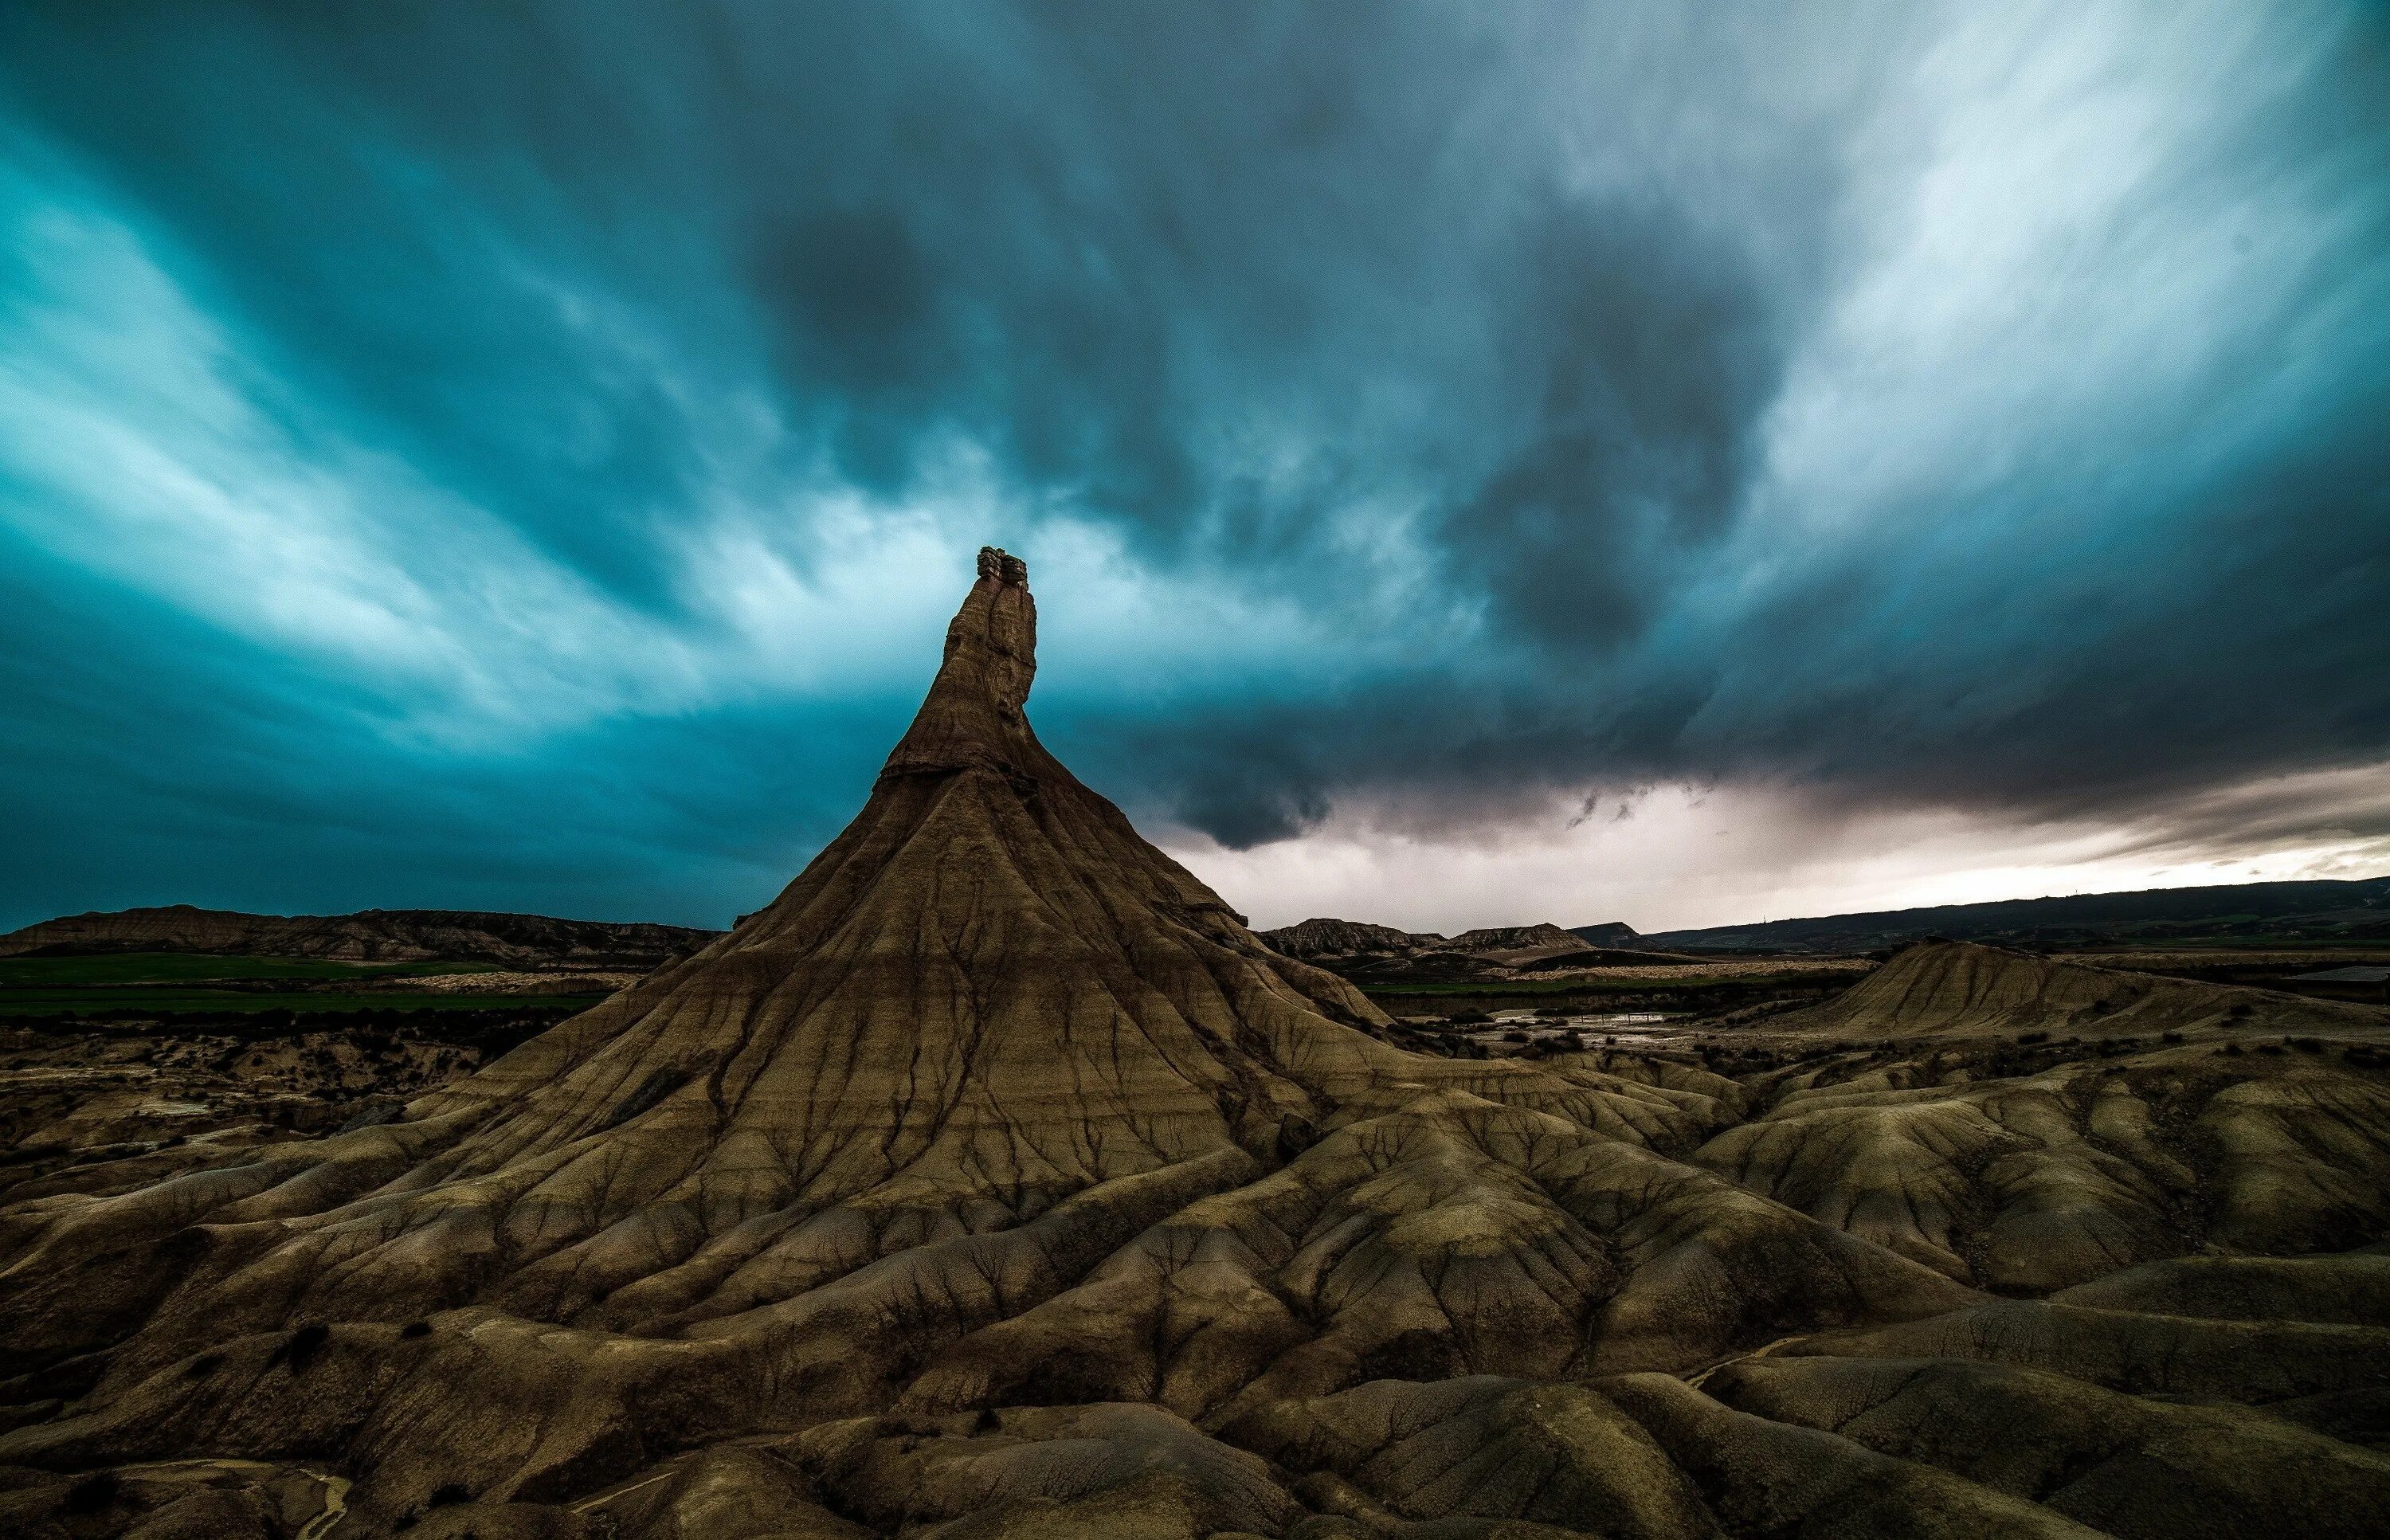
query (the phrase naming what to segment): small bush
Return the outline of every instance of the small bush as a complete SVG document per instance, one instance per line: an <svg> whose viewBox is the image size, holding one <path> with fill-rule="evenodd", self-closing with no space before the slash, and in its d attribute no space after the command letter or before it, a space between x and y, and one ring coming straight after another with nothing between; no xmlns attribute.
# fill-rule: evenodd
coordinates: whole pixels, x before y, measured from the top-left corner
<svg viewBox="0 0 2390 1540"><path fill-rule="evenodd" d="M433 1508L465 1504L470 1501L470 1494L461 1482L447 1482L436 1489L428 1499L428 1507Z"/></svg>
<svg viewBox="0 0 2390 1540"><path fill-rule="evenodd" d="M329 1328L320 1323L309 1323L300 1327L274 1351L268 1364L287 1364L293 1373L302 1372L317 1355L330 1337Z"/></svg>
<svg viewBox="0 0 2390 1540"><path fill-rule="evenodd" d="M418 1319L407 1323L399 1332L402 1339L418 1339L430 1335L431 1328L427 1320Z"/></svg>
<svg viewBox="0 0 2390 1540"><path fill-rule="evenodd" d="M2051 1034L2047 1031L2036 1031L2023 1033L2016 1040L2020 1046L2033 1046L2049 1043Z"/></svg>
<svg viewBox="0 0 2390 1540"><path fill-rule="evenodd" d="M69 1490L61 1505L67 1513L82 1516L96 1515L105 1511L114 1505L120 1495L122 1483L114 1470L101 1470L81 1478Z"/></svg>
<svg viewBox="0 0 2390 1540"><path fill-rule="evenodd" d="M205 1379L221 1367L225 1360L223 1354L211 1353L203 1354L192 1360L186 1369L186 1377L192 1380Z"/></svg>

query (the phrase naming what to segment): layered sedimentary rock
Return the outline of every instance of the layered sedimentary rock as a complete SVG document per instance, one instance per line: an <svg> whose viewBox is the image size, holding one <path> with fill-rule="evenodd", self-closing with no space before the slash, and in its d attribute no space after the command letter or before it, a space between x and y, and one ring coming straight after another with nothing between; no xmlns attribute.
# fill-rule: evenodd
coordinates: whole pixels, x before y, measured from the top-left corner
<svg viewBox="0 0 2390 1540"><path fill-rule="evenodd" d="M1506 980L1521 968L1543 968L1567 960L1583 967L1640 955L1593 950L1577 934L1548 924L1476 929L1450 938L1433 933L1403 931L1390 927L1333 918L1311 918L1291 926L1259 933L1260 941L1284 956L1316 963L1370 984L1407 981Z"/></svg>
<svg viewBox="0 0 2390 1540"><path fill-rule="evenodd" d="M1258 938L1282 955L1304 960L1379 955L1401 955L1424 948L1446 945L1446 938L1435 933L1407 932L1392 927L1329 918L1314 918L1279 929L1259 932Z"/></svg>
<svg viewBox="0 0 2390 1540"><path fill-rule="evenodd" d="M987 551L926 699L854 821L772 904L701 951L374 1126L242 1149L161 1182L127 1182L105 1161L62 1173L0 1215L0 1327L11 1350L0 1520L38 1534L563 1535L1427 1535L2087 1533L2160 1480L2118 1457L2120 1428L2171 1441L2170 1470L2252 1451L2226 1506L2307 1479L2342 1516L2380 1512L2390 1466L2366 1444L2390 1360L2363 1297L2371 1257L2306 1258L2329 1274L2152 1272L2378 1240L2390 1120L2373 1071L2313 1059L2227 1071L2199 1045L2019 1078L1861 1049L1737 1079L1676 1052L1446 1059L1393 1047L1385 1017L1343 980L1282 955L1045 751L1029 726L1035 613L1020 562ZM2041 1463L1999 1465L1963 1436L1974 1397L2034 1429ZM2151 1395L2201 1395L2230 1406L2197 1417ZM1886 1364L1949 1365L1910 1384Z"/></svg>

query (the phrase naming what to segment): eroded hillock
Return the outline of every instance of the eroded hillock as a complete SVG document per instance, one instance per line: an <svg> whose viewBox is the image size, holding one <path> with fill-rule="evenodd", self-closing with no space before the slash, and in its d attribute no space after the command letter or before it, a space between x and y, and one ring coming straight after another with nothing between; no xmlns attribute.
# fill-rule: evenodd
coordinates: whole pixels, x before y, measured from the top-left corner
<svg viewBox="0 0 2390 1540"><path fill-rule="evenodd" d="M1844 996L1839 1020L1903 1020L1926 1046L1857 1050L1738 1076L1672 1047L1450 1059L1394 1046L1387 1019L1347 982L1276 950L1045 751L1028 725L1036 622L1022 564L992 549L950 630L935 683L857 817L772 904L710 945L383 1121L154 1166L67 1161L0 1216L0 1322L16 1376L0 1385L0 1528L57 1534L679 1536L1455 1536L2161 1533L2172 1514L2291 1514L2322 1533L2361 1533L2390 1495L2377 1440L2390 1353L2364 1298L2371 1258L2301 1255L2378 1241L2390 1182L2390 1103L2371 1056L2222 1056L2207 1039L2001 1072L1944 1056L1954 1027L2077 1010L2079 980L1998 961L1912 964L1901 988ZM2209 1009L2149 997L2110 1008L2200 1025ZM2016 1460L1989 1451L2013 1427L2031 1432Z"/></svg>
<svg viewBox="0 0 2390 1540"><path fill-rule="evenodd" d="M2253 989L2113 969L1964 942L1928 942L1906 948L1848 992L1818 1006L1779 1017L1770 1025L1780 1031L1860 1037L1977 1036L2034 1031L2106 1037L2143 1036L2218 1027L2258 1018L2273 1028L2320 1032L2371 1031L2384 1020L2378 1009Z"/></svg>

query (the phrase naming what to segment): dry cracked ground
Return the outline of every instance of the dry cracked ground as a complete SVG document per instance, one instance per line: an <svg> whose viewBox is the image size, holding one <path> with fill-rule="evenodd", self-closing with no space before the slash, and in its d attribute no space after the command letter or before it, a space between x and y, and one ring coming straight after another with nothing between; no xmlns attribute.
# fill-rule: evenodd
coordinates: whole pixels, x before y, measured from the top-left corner
<svg viewBox="0 0 2390 1540"><path fill-rule="evenodd" d="M1831 1001L1739 1028L1765 1058L1612 1049L1479 1059L1422 1053L1343 980L1279 955L1040 748L1022 713L1034 669L1034 612L1021 564L993 550L951 630L940 677L855 822L771 905L716 943L386 1118L321 1136L109 1146L0 1195L1 1532L41 1536L806 1537L1328 1536L2381 1535L2390 1523L2390 1034L2381 1011L1947 944L1915 947Z"/></svg>

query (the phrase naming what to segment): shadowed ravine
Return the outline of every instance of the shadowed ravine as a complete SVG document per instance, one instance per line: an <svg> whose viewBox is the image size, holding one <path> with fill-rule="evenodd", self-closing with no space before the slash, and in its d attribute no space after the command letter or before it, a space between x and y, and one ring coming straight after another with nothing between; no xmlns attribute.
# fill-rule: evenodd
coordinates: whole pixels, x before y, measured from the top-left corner
<svg viewBox="0 0 2390 1540"><path fill-rule="evenodd" d="M94 1162L0 1211L0 1328L10 1350L0 1529L57 1535L996 1536L1408 1535L2381 1534L2390 1522L2390 1088L2367 1045L2385 1036L2380 1010L2088 969L1971 945L1914 947L1834 1001L1764 1023L1772 1037L1835 1049L1739 1079L1657 1051L1451 1059L1394 1046L1387 1019L1344 980L1281 956L1043 749L1023 714L1034 671L1035 611L1020 561L986 551L933 686L857 817L773 903L718 941L378 1124L124 1179ZM2029 1030L2066 1033L2075 1049L1988 1071L1978 1049ZM2301 1033L2318 1051L2241 1053L2252 1032Z"/></svg>

